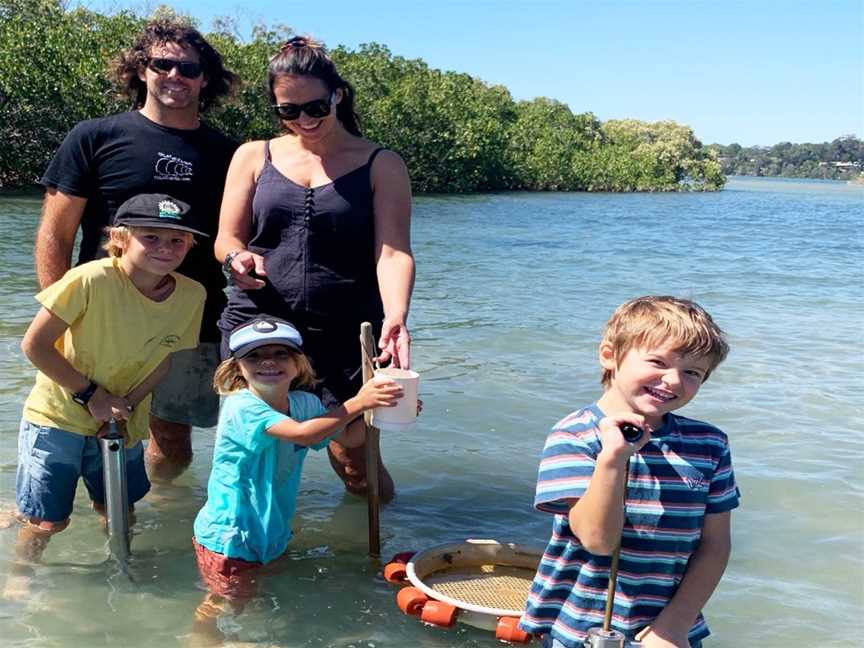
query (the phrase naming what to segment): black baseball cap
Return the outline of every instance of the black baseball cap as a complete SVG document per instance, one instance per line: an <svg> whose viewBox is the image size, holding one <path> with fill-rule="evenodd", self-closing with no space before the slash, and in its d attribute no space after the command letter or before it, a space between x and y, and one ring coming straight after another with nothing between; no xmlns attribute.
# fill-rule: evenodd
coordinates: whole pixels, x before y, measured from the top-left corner
<svg viewBox="0 0 864 648"><path fill-rule="evenodd" d="M207 237L208 235L196 228L197 224L191 216L191 209L188 204L165 194L138 194L121 204L114 217L114 224L119 225L173 229L190 232L197 235Z"/></svg>

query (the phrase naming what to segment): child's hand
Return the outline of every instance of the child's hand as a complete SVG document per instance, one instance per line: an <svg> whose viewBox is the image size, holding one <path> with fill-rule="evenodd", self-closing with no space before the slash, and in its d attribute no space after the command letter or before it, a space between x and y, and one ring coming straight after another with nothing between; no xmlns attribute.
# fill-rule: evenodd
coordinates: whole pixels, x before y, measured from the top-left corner
<svg viewBox="0 0 864 648"><path fill-rule="evenodd" d="M100 386L86 405L90 413L97 421L104 422L108 421L113 418L119 420L127 420L131 414L131 408L125 398L112 394Z"/></svg>
<svg viewBox="0 0 864 648"><path fill-rule="evenodd" d="M392 407L396 405L396 401L403 396L403 387L393 380L377 377L366 382L359 391L356 397L363 411L379 407Z"/></svg>
<svg viewBox="0 0 864 648"><path fill-rule="evenodd" d="M642 416L634 413L623 413L623 414L607 416L601 420L598 426L600 433L602 449L600 453L620 461L624 462L635 454L650 441L651 430ZM627 442L619 427L625 424L631 424L643 429L643 433L639 440L634 442Z"/></svg>
<svg viewBox="0 0 864 648"><path fill-rule="evenodd" d="M677 633L664 633L663 637L650 626L648 626L636 635L636 640L641 642L643 648L689 648L690 645L687 631L680 631Z"/></svg>

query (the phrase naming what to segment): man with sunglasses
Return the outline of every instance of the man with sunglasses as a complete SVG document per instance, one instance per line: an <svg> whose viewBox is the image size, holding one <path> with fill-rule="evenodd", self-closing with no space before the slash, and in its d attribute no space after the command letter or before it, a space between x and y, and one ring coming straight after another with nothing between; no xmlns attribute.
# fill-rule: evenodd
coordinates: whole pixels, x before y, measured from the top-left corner
<svg viewBox="0 0 864 648"><path fill-rule="evenodd" d="M201 112L229 93L235 76L224 68L221 57L197 30L180 21L157 20L146 25L131 48L118 58L114 71L120 85L132 101L132 111L78 123L66 137L40 182L47 188L35 248L36 273L42 289L58 280L70 266L73 246L79 226L82 234L78 264L103 256L100 246L103 229L112 223L117 208L130 197L142 193L164 193L190 204L200 230L209 235L192 248L178 271L202 283L208 291L198 349L175 354L170 374L154 392L147 459L152 481L172 479L191 463L191 426L210 427L217 423L218 398L212 388L212 376L219 359L217 321L225 303L225 279L212 251L225 176L236 144L222 133L200 121Z"/></svg>

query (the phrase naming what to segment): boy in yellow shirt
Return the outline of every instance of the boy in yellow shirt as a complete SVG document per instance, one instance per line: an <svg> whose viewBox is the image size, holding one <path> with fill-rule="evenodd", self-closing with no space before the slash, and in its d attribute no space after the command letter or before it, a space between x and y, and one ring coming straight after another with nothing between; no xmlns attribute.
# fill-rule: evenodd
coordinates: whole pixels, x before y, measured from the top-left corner
<svg viewBox="0 0 864 648"><path fill-rule="evenodd" d="M25 403L19 435L19 456L16 481L16 500L22 525L17 535L16 556L21 561L38 562L51 536L68 526L78 479L82 477L95 510L104 516L104 490L101 455L97 441L111 419L119 420L127 438L127 477L130 510L151 488L144 468L142 439L148 436L150 393L170 368L170 353L197 346L206 290L197 282L174 272L194 244L193 235L207 236L197 229L188 205L163 194L139 194L120 205L104 246L110 256L72 268L63 278L35 296L42 306L24 335L21 349L38 370L35 385ZM29 569L19 564L18 576Z"/></svg>

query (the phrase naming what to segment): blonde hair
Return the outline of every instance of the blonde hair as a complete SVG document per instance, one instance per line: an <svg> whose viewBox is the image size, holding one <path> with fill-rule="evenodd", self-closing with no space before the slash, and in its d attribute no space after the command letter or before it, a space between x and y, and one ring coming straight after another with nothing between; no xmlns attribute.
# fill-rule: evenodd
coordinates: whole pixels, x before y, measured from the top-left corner
<svg viewBox="0 0 864 648"><path fill-rule="evenodd" d="M724 333L703 308L694 302L669 296L644 296L629 301L618 307L606 324L601 344L608 344L614 351L616 363L620 363L631 349L655 348L672 343L674 352L708 359L709 365L703 381L707 380L711 373L727 356L729 349ZM611 385L612 371L605 368L600 382L606 389Z"/></svg>
<svg viewBox="0 0 864 648"><path fill-rule="evenodd" d="M104 232L106 236L106 241L102 244L102 248L107 252L110 257L118 258L122 256L123 250L128 243L132 233L131 229L123 224L118 226L109 226L104 228Z"/></svg>
<svg viewBox="0 0 864 648"><path fill-rule="evenodd" d="M106 239L102 246L109 256L117 258L121 257L124 249L128 244L129 240L136 229L148 228L155 229L174 229L172 228L160 228L157 226L146 226L138 227L121 225L115 226L108 226L103 229ZM192 233L182 230L174 230L191 238L192 245L195 245L196 241Z"/></svg>
<svg viewBox="0 0 864 648"><path fill-rule="evenodd" d="M220 363L214 374L213 385L215 391L221 395L227 395L243 389L248 388L248 384L242 374L237 357L233 356ZM291 354L296 366L298 374L291 383L291 389L314 386L318 382L308 359L303 353L286 346Z"/></svg>

